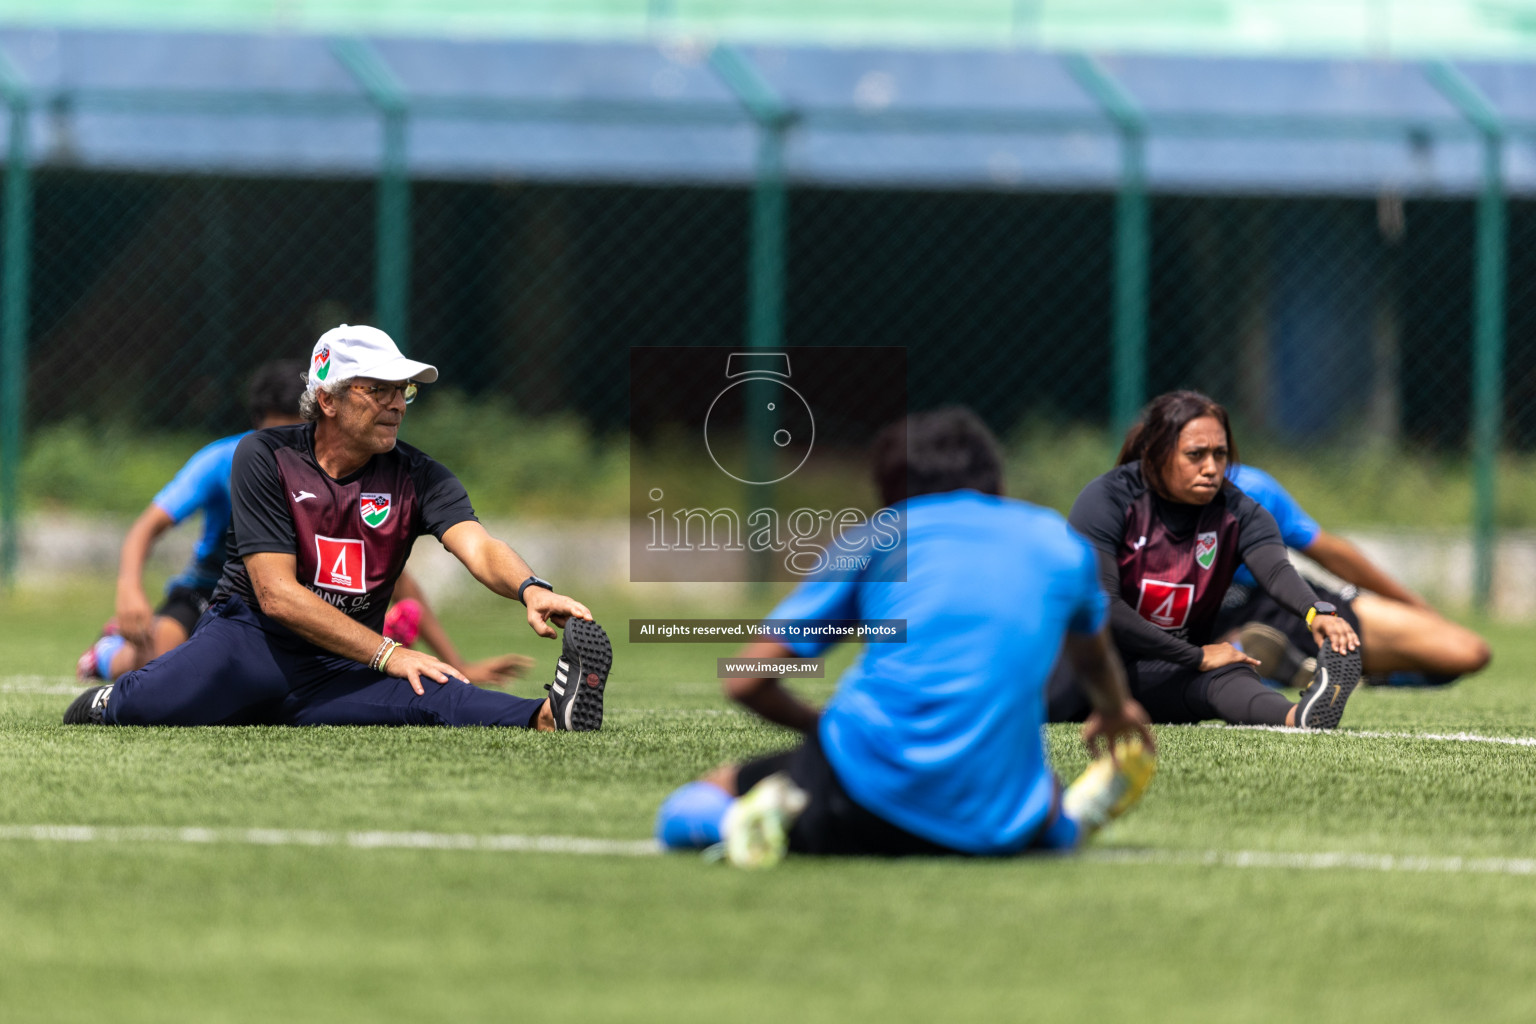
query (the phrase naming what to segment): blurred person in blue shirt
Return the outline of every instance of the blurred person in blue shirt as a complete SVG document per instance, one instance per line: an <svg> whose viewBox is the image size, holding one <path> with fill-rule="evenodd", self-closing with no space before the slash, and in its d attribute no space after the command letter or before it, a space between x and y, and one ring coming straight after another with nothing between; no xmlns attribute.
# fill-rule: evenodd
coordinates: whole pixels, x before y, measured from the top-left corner
<svg viewBox="0 0 1536 1024"><path fill-rule="evenodd" d="M899 525L896 544L869 543L870 559L864 569L824 571L796 588L767 618L813 625L831 620L904 620L905 643L869 642L820 712L768 674L726 679L726 694L758 715L803 734L801 745L777 755L724 765L673 793L658 811L657 838L669 848L718 848L731 862L748 867L773 863L786 852L868 855L949 854L994 856L1071 848L1138 799L1155 769L1146 714L1131 697L1106 629L1107 600L1099 585L1094 552L1056 512L1002 497L1002 462L996 442L975 414L959 408L918 414L888 428L876 441L873 461L882 503ZM1109 750L1065 795L1047 760L1042 738L1047 674L1064 648L1095 708L1082 732L1092 751L1102 741ZM836 639L820 637L755 641L742 651L742 661L819 657Z"/></svg>
<svg viewBox="0 0 1536 1024"><path fill-rule="evenodd" d="M1441 686L1484 668L1492 656L1487 644L1478 634L1442 617L1420 596L1387 574L1350 541L1324 530L1271 474L1251 465L1235 465L1227 473L1232 482L1273 516L1288 547L1300 552L1344 583L1337 591L1318 587L1319 597L1335 606L1360 634L1366 682L1391 685ZM1306 687L1314 670L1317 646L1310 633L1261 591L1246 570L1238 571L1218 619L1218 632L1234 635L1245 651L1261 660L1261 674L1286 684Z"/></svg>
<svg viewBox="0 0 1536 1024"><path fill-rule="evenodd" d="M113 680L185 642L205 609L223 570L231 518L230 475L235 446L249 431L216 440L195 453L135 520L121 546L114 615L101 636L77 661L77 678ZM254 430L300 422L298 400L304 389L306 366L300 359L265 363L256 370L248 385L247 404ZM167 582L161 604L153 609L143 587L143 569L156 542L165 532L200 511L204 517L191 562Z"/></svg>

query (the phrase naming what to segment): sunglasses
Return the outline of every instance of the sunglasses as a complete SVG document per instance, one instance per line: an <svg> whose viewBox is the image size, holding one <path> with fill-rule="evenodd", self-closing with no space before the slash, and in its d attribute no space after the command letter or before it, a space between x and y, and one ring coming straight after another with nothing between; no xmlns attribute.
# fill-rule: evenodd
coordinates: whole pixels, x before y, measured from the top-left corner
<svg viewBox="0 0 1536 1024"><path fill-rule="evenodd" d="M409 381L404 384L348 384L349 389L368 396L381 404L386 405L393 401L396 393L402 394L407 405L413 402L418 392L418 384L413 381Z"/></svg>

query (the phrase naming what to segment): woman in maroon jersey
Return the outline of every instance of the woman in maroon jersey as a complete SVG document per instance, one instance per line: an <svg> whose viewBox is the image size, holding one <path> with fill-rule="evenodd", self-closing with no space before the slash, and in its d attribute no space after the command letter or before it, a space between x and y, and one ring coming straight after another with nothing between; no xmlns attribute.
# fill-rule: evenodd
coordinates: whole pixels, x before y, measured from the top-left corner
<svg viewBox="0 0 1536 1024"><path fill-rule="evenodd" d="M1194 391L1175 391L1154 398L1127 437L1116 468L1090 482L1075 502L1068 520L1098 551L1101 582L1110 598L1112 631L1135 695L1156 722L1185 723L1215 718L1231 723L1333 728L1360 676L1359 640L1353 629L1317 596L1291 565L1274 518L1226 479L1227 466L1238 457L1226 411L1209 397ZM1316 683L1294 704L1263 683L1254 667L1259 663L1230 644L1214 641L1214 620L1238 564L1245 564L1266 593L1307 621L1324 652ZM1087 712L1069 678L1059 671L1049 693L1052 721L1080 720Z"/></svg>

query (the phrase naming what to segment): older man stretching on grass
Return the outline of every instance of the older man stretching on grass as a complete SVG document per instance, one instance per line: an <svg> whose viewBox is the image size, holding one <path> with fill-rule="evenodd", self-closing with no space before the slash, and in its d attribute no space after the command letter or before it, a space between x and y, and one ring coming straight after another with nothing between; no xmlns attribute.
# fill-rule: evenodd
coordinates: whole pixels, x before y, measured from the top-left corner
<svg viewBox="0 0 1536 1024"><path fill-rule="evenodd" d="M612 649L585 605L554 592L508 545L490 536L476 518L465 490L452 473L420 451L396 441L400 423L419 383L437 380L437 368L405 358L386 333L371 327L343 325L324 334L314 346L298 425L255 431L240 441L233 459L230 553L212 601L187 642L114 683L85 690L65 713L65 724L134 725L478 725L570 730L599 729ZM441 659L400 645L380 632L394 585L418 536L431 532L487 589L525 604L530 627L548 638L565 626L562 654L547 699L527 699L479 689Z"/></svg>

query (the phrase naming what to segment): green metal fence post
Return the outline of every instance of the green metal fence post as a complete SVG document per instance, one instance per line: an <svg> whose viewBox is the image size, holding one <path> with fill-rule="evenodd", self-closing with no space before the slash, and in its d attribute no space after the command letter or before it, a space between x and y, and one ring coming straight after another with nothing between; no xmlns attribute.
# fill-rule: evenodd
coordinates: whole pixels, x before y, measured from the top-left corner
<svg viewBox="0 0 1536 1024"><path fill-rule="evenodd" d="M331 42L332 53L363 89L382 116L383 144L378 186L376 240L375 301L377 325L391 335L398 344L405 346L409 320L411 257L411 195L407 164L408 95L376 48L362 39L340 39Z"/></svg>
<svg viewBox="0 0 1536 1024"><path fill-rule="evenodd" d="M1121 173L1115 208L1114 275L1112 321L1112 436L1117 444L1145 401L1150 234L1149 207L1145 168L1146 117L1132 96L1101 64L1084 54L1065 57L1067 69L1115 126L1120 137Z"/></svg>
<svg viewBox="0 0 1536 1024"><path fill-rule="evenodd" d="M712 51L710 65L760 127L752 203L751 248L749 259L749 311L747 344L752 348L775 348L783 343L784 271L787 203L783 156L786 135L794 113L737 49L723 44Z"/></svg>
<svg viewBox="0 0 1536 1024"><path fill-rule="evenodd" d="M753 350L770 350L783 346L784 325L787 197L784 161L785 137L795 117L791 109L739 51L728 45L717 46L711 54L710 65L758 125L759 134L752 202L749 265L747 347ZM777 418L773 411L749 402L747 425L748 463L752 480L769 480L774 451L771 440ZM766 584L770 552L754 553L753 579ZM748 492L752 500L763 505L772 504L772 485L758 485Z"/></svg>
<svg viewBox="0 0 1536 1024"><path fill-rule="evenodd" d="M8 590L15 582L19 559L20 462L23 456L23 426L25 405L31 245L32 193L27 141L31 100L27 84L7 58L0 53L0 92L9 110L9 131L4 186L3 270L0 274L0 583Z"/></svg>
<svg viewBox="0 0 1536 1024"><path fill-rule="evenodd" d="M1471 447L1474 465L1473 530L1474 562L1473 601L1479 611L1487 608L1491 598L1496 541L1496 515L1498 456L1502 434L1507 215L1502 159L1505 134L1504 122L1489 99L1452 64L1440 60L1426 65L1426 77L1481 134L1483 149L1482 178L1476 217Z"/></svg>

